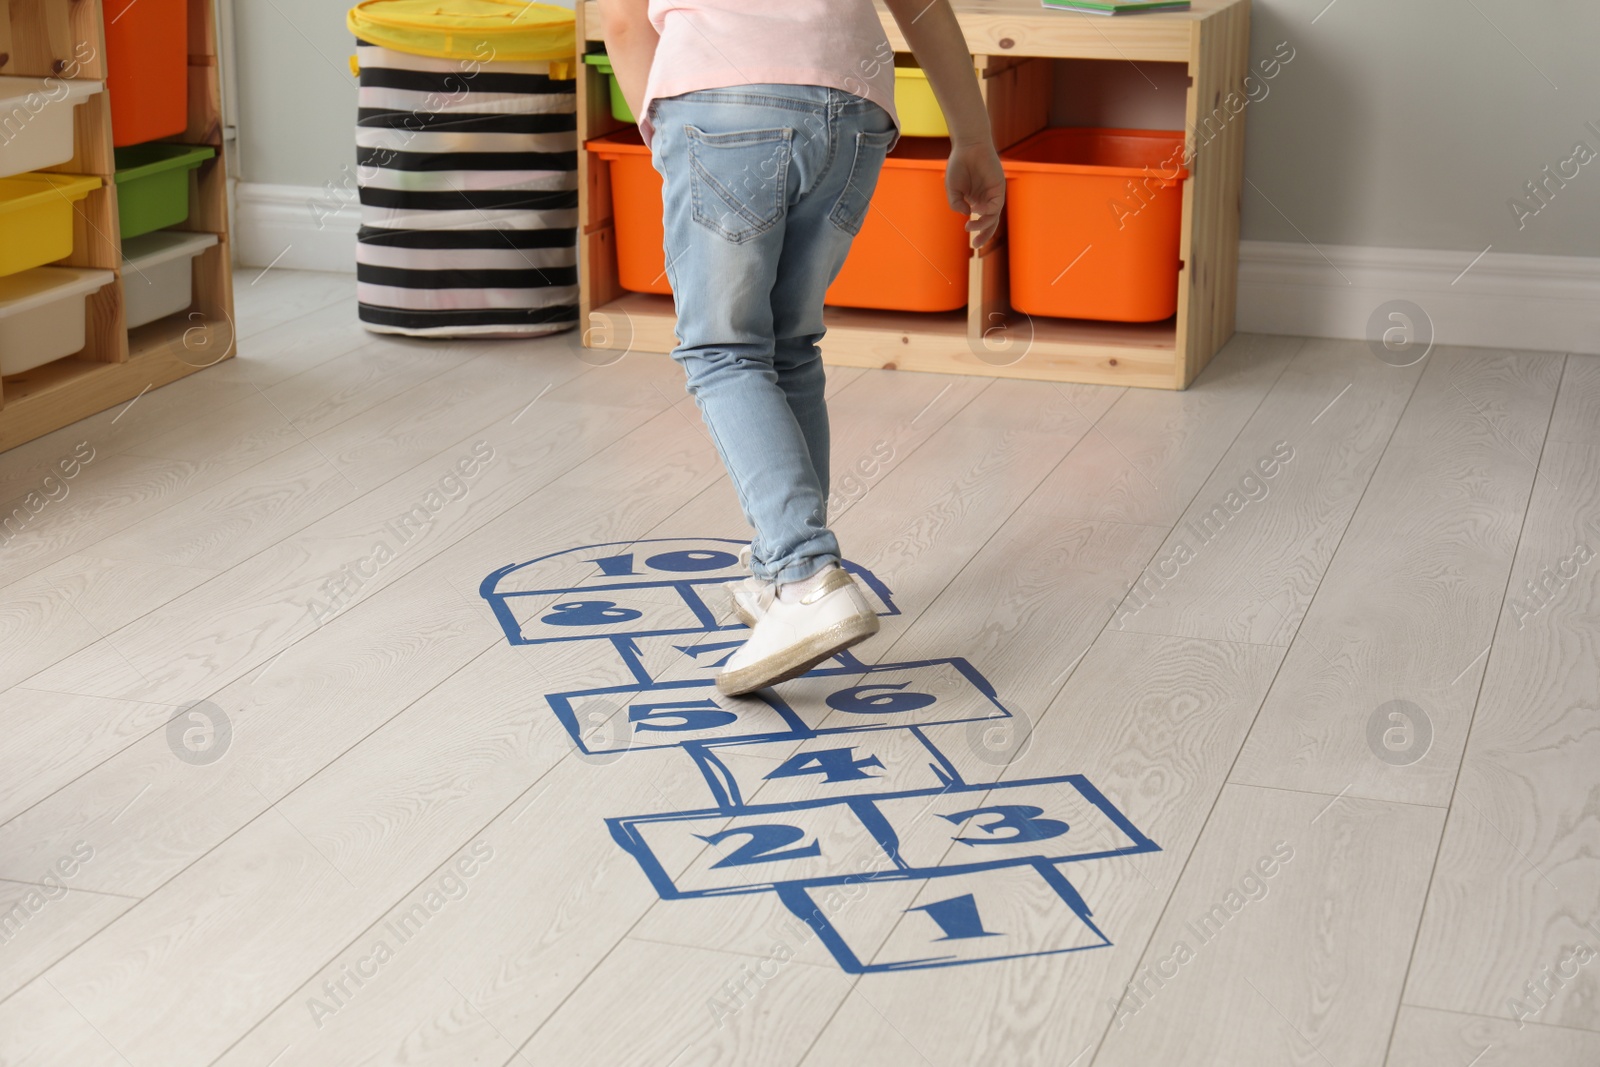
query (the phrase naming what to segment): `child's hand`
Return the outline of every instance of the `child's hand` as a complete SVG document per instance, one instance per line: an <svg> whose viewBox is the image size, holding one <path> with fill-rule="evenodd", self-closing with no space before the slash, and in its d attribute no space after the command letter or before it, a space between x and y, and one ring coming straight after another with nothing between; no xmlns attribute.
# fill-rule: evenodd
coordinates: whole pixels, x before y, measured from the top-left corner
<svg viewBox="0 0 1600 1067"><path fill-rule="evenodd" d="M971 216L965 227L971 236L972 247L979 248L991 241L998 226L1005 197L1005 178L997 153L991 144L985 141L961 145L953 144L946 175L947 194L951 209Z"/></svg>

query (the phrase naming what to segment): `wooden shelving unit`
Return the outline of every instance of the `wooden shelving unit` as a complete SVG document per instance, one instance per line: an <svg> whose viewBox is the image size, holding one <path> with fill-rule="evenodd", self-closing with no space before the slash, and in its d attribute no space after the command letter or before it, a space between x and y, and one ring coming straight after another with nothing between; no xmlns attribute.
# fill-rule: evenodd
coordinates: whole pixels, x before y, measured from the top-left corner
<svg viewBox="0 0 1600 1067"><path fill-rule="evenodd" d="M1203 130L1184 190L1178 310L1173 319L1153 325L1028 318L1010 307L1004 232L970 260L968 309L943 315L828 308L824 358L830 364L1179 389L1186 388L1233 332L1245 122L1223 109L1227 121L1209 121L1231 92L1242 94L1248 66L1250 0L1195 0L1190 11L1107 18L1044 10L1036 0L954 0L988 106L998 148L1005 149L1050 124L1053 82L1061 60L1177 65L1187 85L1181 124L1192 140ZM666 353L674 346L671 298L626 292L618 286L610 191L605 166L594 166L580 150L580 314L588 347ZM610 113L606 78L580 62L578 129L581 142L621 127ZM577 5L579 50L605 39L596 2ZM888 39L897 52L908 48L891 16L879 6Z"/></svg>
<svg viewBox="0 0 1600 1067"><path fill-rule="evenodd" d="M191 214L181 230L217 234L219 243L194 260L194 300L188 309L130 332L126 327L120 229L115 188L109 90L94 95L74 113L76 157L50 171L101 176L104 186L76 206L73 254L58 265L113 269L118 278L88 301L88 342L79 354L0 380L0 452L226 359L235 353L231 267L214 0L189 0L189 125L179 141L214 147L216 155L191 176ZM106 51L102 0L0 0L0 74L104 80Z"/></svg>

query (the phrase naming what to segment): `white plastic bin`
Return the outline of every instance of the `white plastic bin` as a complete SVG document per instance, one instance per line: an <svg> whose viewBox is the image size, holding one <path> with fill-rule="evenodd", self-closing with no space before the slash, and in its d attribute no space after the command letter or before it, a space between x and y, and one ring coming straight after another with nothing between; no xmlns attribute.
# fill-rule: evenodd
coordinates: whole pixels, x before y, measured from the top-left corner
<svg viewBox="0 0 1600 1067"><path fill-rule="evenodd" d="M115 279L112 270L39 267L0 278L0 376L21 373L84 349L86 341L86 297Z"/></svg>
<svg viewBox="0 0 1600 1067"><path fill-rule="evenodd" d="M104 87L102 82L66 79L57 77L41 78L0 75L0 178L69 162L74 154L74 113L76 108Z"/></svg>
<svg viewBox="0 0 1600 1067"><path fill-rule="evenodd" d="M131 329L189 308L193 298L192 267L195 258L219 242L215 234L157 231L123 241L123 283L127 327Z"/></svg>

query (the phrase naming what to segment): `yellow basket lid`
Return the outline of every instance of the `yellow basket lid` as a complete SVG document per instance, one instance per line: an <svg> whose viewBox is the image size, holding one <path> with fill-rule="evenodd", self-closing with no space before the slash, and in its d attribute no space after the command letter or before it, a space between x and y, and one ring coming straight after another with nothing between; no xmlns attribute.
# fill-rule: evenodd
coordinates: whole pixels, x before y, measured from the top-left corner
<svg viewBox="0 0 1600 1067"><path fill-rule="evenodd" d="M437 58L475 60L480 62L509 61L569 60L575 56L574 15L570 9L524 0L365 0L349 10L346 26L362 41L403 52Z"/></svg>

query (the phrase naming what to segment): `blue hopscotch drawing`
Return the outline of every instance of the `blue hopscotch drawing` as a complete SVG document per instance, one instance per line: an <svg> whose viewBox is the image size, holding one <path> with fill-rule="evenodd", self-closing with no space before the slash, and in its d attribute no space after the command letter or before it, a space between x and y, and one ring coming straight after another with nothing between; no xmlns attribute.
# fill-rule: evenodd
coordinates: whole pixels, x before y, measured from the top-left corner
<svg viewBox="0 0 1600 1067"><path fill-rule="evenodd" d="M715 690L714 673L743 641L746 628L725 609L725 585L747 576L736 555L745 542L712 538L680 538L583 546L503 568L486 577L479 588L511 644L547 650L589 648L580 685L547 693L544 698L583 756L625 760L629 753L676 749L703 774L708 796L700 809L608 818L607 826L664 900L770 892L810 927L846 972L861 973L957 965L1070 952L1111 945L1066 873L1072 863L1160 850L1081 774L971 782L939 745L964 737L974 723L1011 717L992 684L963 658L868 665L843 652L782 688L731 699ZM899 614L889 589L866 569L845 561L882 616ZM610 670L609 684L593 685L595 673Z"/></svg>

